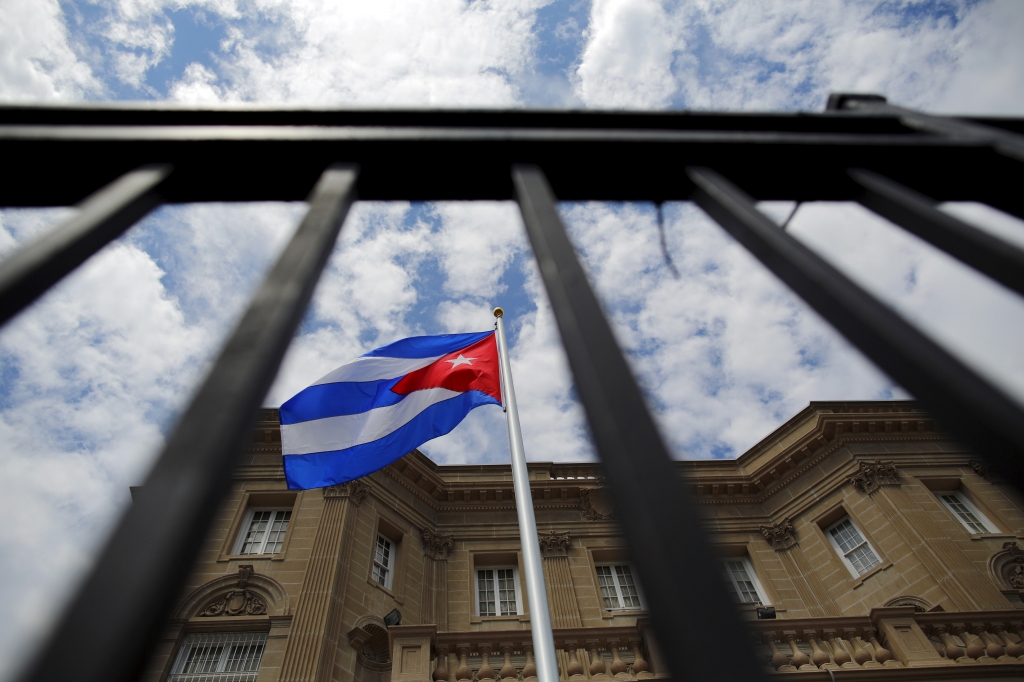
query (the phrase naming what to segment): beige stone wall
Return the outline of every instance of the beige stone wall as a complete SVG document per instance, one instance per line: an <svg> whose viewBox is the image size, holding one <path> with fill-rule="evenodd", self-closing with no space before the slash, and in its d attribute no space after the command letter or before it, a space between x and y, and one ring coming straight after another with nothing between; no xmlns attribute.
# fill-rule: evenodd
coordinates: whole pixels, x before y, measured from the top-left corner
<svg viewBox="0 0 1024 682"><path fill-rule="evenodd" d="M509 617L480 617L475 614L474 568L487 565L522 565L509 466L437 466L416 452L362 481L321 491L287 492L282 473L274 413L267 411L231 492L217 515L173 618L156 650L145 679L162 681L185 634L202 629L259 629L270 633L259 681L293 680L389 682L389 647L382 619L392 608L401 610L404 625L436 625L437 633L466 633L467 641L486 641L487 633L527 632L530 604L520 585L524 613ZM737 460L679 464L697 498L704 523L725 556L747 556L779 620L863 617L901 596L950 612L1024 608L1024 604L990 568L1006 544L1024 536L1024 507L1006 486L977 474L973 456L948 439L922 411L907 403L815 403ZM568 536L566 541L543 555L549 600L556 629L634 628L645 613L605 611L596 581L595 562L628 561L625 540L603 495L597 466L535 463L529 466L540 535ZM292 506L293 514L283 552L273 556L231 556L231 549L247 507L253 503ZM825 535L826 526L847 514L876 550L882 564L862 577L852 576ZM268 602L267 614L213 618L198 615L211 599L236 585L240 566L252 566L258 578L247 586ZM940 502L934 491L959 489L1000 529L998 533L971 536ZM383 532L398 544L393 589L387 590L370 579L376 533ZM849 482L864 462L893 462L899 480L868 492ZM793 525L774 546L761 529L785 526L787 518ZM424 530L436 538L453 537L450 548L425 544ZM453 679L459 658L452 644L448 669ZM633 660L626 641L621 654Z"/></svg>

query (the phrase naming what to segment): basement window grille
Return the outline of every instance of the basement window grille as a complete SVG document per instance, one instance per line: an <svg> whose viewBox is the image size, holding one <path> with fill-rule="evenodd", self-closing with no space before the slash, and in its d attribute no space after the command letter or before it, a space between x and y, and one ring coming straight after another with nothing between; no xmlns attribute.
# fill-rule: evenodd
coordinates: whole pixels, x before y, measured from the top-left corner
<svg viewBox="0 0 1024 682"><path fill-rule="evenodd" d="M187 635L180 649L168 682L255 682L257 677L266 642L266 632L241 632L237 633L195 633Z"/></svg>

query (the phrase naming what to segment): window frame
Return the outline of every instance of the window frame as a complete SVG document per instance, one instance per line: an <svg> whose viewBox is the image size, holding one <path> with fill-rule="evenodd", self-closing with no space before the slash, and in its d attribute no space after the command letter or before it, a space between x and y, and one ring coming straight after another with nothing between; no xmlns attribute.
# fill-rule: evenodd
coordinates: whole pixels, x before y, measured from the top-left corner
<svg viewBox="0 0 1024 682"><path fill-rule="evenodd" d="M168 674L168 682L190 682L202 680L237 680L242 679L255 681L258 676L266 650L268 632L264 630L242 630L244 631L192 632L186 634L176 653ZM196 649L198 645L220 645L224 648L218 655L214 670L183 672L183 668L189 663L189 654ZM254 668L243 670L225 670L230 659L231 644L240 644L246 646L258 644L260 649Z"/></svg>
<svg viewBox="0 0 1024 682"><path fill-rule="evenodd" d="M393 591L394 576L397 560L397 551L398 543L389 536L380 530L378 530L376 536L371 555L371 567L370 582L391 592ZM377 549L382 539L388 543L387 551L386 564L380 564L377 559ZM378 566L382 566L384 573L384 583L380 582L377 577Z"/></svg>
<svg viewBox="0 0 1024 682"><path fill-rule="evenodd" d="M241 523L232 549L231 556L240 556L251 557L258 556L277 557L284 553L294 511L293 507L271 506L249 506L246 510ZM260 551L242 554L242 552L254 518L257 512L273 512L269 526L260 542ZM280 548L278 552L269 553L265 552L274 524L277 520L279 514L288 514L287 525L280 539Z"/></svg>
<svg viewBox="0 0 1024 682"><path fill-rule="evenodd" d="M1000 532L988 517L960 490L946 490L942 491L934 491L934 493L944 507L960 524L970 535L999 534ZM949 502L943 496L955 496L960 503L966 507L968 511L974 514L978 522L985 530L979 532L969 527L967 522L954 510Z"/></svg>
<svg viewBox="0 0 1024 682"><path fill-rule="evenodd" d="M880 554L873 546L866 535L855 522L851 515L845 514L824 529L825 536L844 565L855 579L861 579L878 568L885 565ZM850 553L862 546L866 545L876 560L876 564L859 573L835 538L832 531L847 520L860 537L863 542L852 549Z"/></svg>
<svg viewBox="0 0 1024 682"><path fill-rule="evenodd" d="M493 565L488 564L484 565L475 565L472 585L475 616L479 618L520 618L525 615L523 604L519 567L513 564L500 564ZM500 601L497 570L513 570L513 584L515 596L516 614L500 614ZM486 615L481 613L480 594L480 575L481 571L495 571L492 581L495 597L495 613Z"/></svg>
<svg viewBox="0 0 1024 682"><path fill-rule="evenodd" d="M597 579L596 587L602 610L606 612L645 611L647 607L645 598L641 589L632 565L627 562L619 561L600 561L594 563L594 574ZM619 581L619 575L616 569L622 567L628 569L640 606L625 606ZM615 607L608 607L604 602L605 597L602 591L600 568L607 567L612 568L611 575L617 598L621 606Z"/></svg>
<svg viewBox="0 0 1024 682"><path fill-rule="evenodd" d="M752 563L747 556L734 556L721 559L722 566L727 578L735 593L737 599L737 603L741 606L745 606L763 607L772 605L753 567ZM741 590L731 569L727 563L733 561L741 561L744 569L754 588L755 593L761 602L746 602L740 600L743 590Z"/></svg>

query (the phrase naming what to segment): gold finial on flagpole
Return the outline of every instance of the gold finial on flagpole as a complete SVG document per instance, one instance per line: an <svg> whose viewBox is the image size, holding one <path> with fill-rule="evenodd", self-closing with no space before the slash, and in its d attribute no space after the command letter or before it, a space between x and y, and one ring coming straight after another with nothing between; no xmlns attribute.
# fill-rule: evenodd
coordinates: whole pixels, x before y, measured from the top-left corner
<svg viewBox="0 0 1024 682"><path fill-rule="evenodd" d="M503 313L504 313L503 309L501 307L498 307L494 308L493 313L494 317L499 318L503 317Z"/></svg>

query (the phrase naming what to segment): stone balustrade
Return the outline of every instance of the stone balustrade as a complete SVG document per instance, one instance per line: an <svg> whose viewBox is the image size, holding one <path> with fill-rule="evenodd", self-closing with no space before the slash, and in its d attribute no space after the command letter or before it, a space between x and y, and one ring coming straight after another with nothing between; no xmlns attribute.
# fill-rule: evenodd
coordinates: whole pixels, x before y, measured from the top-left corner
<svg viewBox="0 0 1024 682"><path fill-rule="evenodd" d="M512 681L535 682L537 676L530 630L453 632L436 632L435 626L396 626L389 629L392 653L392 682L508 682ZM645 631L650 627L642 621L638 626L560 629L554 631L560 679L564 682L661 679L668 678L667 670Z"/></svg>
<svg viewBox="0 0 1024 682"><path fill-rule="evenodd" d="M966 672L962 666L991 665L985 679L1024 680L1024 610L961 612L916 612L913 607L886 607L872 610L868 616L852 617L762 620L748 622L755 640L754 647L767 672L787 674L819 673L808 680L826 680L821 675L831 670L836 679L852 674L844 671L875 669L870 679L925 677L929 679L961 679ZM433 626L398 626L390 628L393 682L535 682L536 674L530 630L441 632ZM615 680L667 679L671 673L653 641L649 623L643 618L634 626L559 629L554 631L560 682L608 682ZM667 651L685 669L689 655L730 656L728 644L707 642L684 651ZM910 668L930 668L929 672L911 673Z"/></svg>
<svg viewBox="0 0 1024 682"><path fill-rule="evenodd" d="M917 612L911 607L876 608L866 617L761 620L750 623L755 635L757 652L769 672L792 673L829 670L886 669L930 667L938 677L949 677L937 669L983 664L1020 666L1005 670L1005 679L1024 678L1024 610L964 612ZM951 676L960 675L951 669Z"/></svg>

